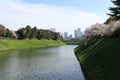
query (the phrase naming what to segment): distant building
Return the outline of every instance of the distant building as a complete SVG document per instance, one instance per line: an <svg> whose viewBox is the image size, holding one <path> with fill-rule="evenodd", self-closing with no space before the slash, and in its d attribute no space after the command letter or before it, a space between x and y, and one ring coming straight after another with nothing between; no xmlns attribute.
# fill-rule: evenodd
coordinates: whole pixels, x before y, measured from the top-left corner
<svg viewBox="0 0 120 80"><path fill-rule="evenodd" d="M67 40L68 38L68 33L66 32L64 32L64 39Z"/></svg>
<svg viewBox="0 0 120 80"><path fill-rule="evenodd" d="M72 34L69 35L69 40L72 40Z"/></svg>
<svg viewBox="0 0 120 80"><path fill-rule="evenodd" d="M56 32L56 29L54 28L50 28L50 31L55 32Z"/></svg>
<svg viewBox="0 0 120 80"><path fill-rule="evenodd" d="M76 29L74 32L74 38L77 39L78 37L78 31Z"/></svg>
<svg viewBox="0 0 120 80"><path fill-rule="evenodd" d="M76 40L81 38L82 35L81 28L76 28L78 29L74 31L74 37Z"/></svg>
<svg viewBox="0 0 120 80"><path fill-rule="evenodd" d="M82 33L81 28L76 29L78 30L78 39L80 39L82 35Z"/></svg>
<svg viewBox="0 0 120 80"><path fill-rule="evenodd" d="M63 40L72 40L72 34L69 35L68 32L64 32Z"/></svg>

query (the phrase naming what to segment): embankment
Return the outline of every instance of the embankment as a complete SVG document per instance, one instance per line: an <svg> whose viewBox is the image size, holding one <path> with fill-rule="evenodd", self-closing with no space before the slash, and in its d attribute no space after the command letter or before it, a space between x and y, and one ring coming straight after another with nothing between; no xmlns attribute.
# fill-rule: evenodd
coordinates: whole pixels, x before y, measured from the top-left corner
<svg viewBox="0 0 120 80"><path fill-rule="evenodd" d="M103 38L101 39L92 39L88 41L86 45L83 44L83 43L76 48L75 51L76 55L78 58L82 67L83 71L83 73L84 73L87 80L120 80L120 38L115 38L109 39Z"/></svg>
<svg viewBox="0 0 120 80"><path fill-rule="evenodd" d="M31 48L40 47L40 48L44 47L48 47L55 46L65 45L65 43L59 40L0 40L0 51L2 51L12 49L18 49Z"/></svg>

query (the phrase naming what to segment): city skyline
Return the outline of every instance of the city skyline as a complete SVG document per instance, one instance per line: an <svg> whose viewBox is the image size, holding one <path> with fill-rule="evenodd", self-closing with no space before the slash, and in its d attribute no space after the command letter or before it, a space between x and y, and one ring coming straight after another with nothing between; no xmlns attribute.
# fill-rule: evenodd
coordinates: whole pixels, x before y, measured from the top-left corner
<svg viewBox="0 0 120 80"><path fill-rule="evenodd" d="M80 39L83 34L81 30L81 28L78 28L74 30L74 34L68 33L69 32L64 32L64 34L62 36L64 40L76 39L76 40Z"/></svg>

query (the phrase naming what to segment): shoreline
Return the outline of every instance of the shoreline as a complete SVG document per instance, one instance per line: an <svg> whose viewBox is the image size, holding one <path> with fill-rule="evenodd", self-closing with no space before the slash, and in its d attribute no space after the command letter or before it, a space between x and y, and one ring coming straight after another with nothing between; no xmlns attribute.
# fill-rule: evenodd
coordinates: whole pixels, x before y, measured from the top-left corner
<svg viewBox="0 0 120 80"><path fill-rule="evenodd" d="M77 59L81 68L83 75L85 79L83 80L88 80L83 68L83 66L82 66L79 58L75 49L74 48L74 52Z"/></svg>

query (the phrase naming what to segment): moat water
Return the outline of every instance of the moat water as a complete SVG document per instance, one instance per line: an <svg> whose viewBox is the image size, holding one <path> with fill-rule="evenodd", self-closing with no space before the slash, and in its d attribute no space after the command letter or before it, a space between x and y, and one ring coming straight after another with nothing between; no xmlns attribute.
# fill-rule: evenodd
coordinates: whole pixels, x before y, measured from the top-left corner
<svg viewBox="0 0 120 80"><path fill-rule="evenodd" d="M40 48L32 49L27 49L17 50L13 50L2 52L0 52L0 80L85 80L79 63L74 53L74 47L75 49L76 45L65 45L67 46L63 46L55 47L46 48L38 49Z"/></svg>

